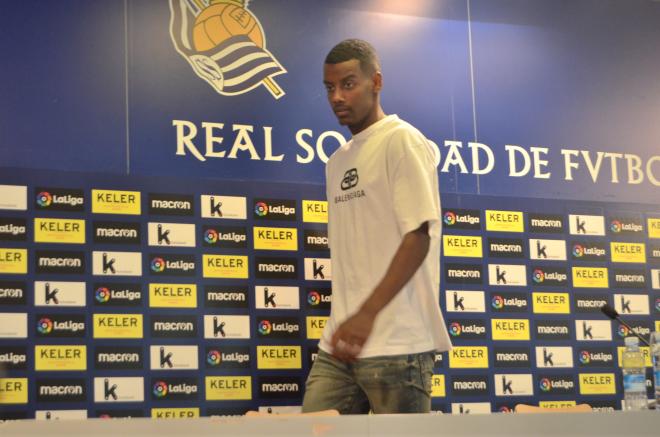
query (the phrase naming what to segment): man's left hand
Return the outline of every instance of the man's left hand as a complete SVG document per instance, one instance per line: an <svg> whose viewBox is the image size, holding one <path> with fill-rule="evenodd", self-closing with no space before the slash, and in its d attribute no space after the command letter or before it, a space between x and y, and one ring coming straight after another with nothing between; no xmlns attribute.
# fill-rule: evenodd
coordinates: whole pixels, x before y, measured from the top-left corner
<svg viewBox="0 0 660 437"><path fill-rule="evenodd" d="M341 324L335 332L331 340L332 351L332 355L344 362L351 362L355 361L367 340L372 330L375 317L364 310L360 310Z"/></svg>

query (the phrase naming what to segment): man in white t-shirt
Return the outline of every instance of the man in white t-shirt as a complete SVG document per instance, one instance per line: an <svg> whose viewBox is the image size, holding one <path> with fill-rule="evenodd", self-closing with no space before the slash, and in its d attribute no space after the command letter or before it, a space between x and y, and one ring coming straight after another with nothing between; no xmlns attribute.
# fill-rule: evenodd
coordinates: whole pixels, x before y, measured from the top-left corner
<svg viewBox="0 0 660 437"><path fill-rule="evenodd" d="M382 87L382 76L377 55L369 43L359 40L345 40L332 49L325 59L324 80L328 100L341 125L346 125L354 136L330 157L326 167L326 184L329 217L328 232L332 266L332 300L331 313L319 345L319 352L308 377L302 412L336 409L343 414L374 413L421 413L431 411L431 381L435 351L449 351L451 344L439 307L440 203L436 168L439 160L437 147L412 126L393 115L386 116L380 104L379 94Z"/></svg>

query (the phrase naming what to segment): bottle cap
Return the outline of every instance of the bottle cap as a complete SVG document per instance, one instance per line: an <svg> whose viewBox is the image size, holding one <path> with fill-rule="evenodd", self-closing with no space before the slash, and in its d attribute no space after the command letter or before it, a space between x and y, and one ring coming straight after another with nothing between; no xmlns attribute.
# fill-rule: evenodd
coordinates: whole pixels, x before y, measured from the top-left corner
<svg viewBox="0 0 660 437"><path fill-rule="evenodd" d="M629 337L625 337L624 341L626 346L637 346L639 345L639 341L637 337L633 336L627 336Z"/></svg>

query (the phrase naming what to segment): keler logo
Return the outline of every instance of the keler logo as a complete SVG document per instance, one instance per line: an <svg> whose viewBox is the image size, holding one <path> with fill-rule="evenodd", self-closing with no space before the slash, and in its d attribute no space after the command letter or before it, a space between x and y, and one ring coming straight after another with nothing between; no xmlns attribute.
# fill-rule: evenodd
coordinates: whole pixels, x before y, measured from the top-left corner
<svg viewBox="0 0 660 437"><path fill-rule="evenodd" d="M357 186L359 181L358 171L355 167L346 171L343 178L341 182L341 190L345 191Z"/></svg>
<svg viewBox="0 0 660 437"><path fill-rule="evenodd" d="M266 48L266 38L260 22L247 7L247 0L223 0L211 2L200 2L181 0L170 0L170 8L172 16L170 23L170 35L176 49L190 64L196 74L207 82L220 94L226 96L241 95L263 84L276 100L286 94L275 81L273 77L287 72Z"/></svg>

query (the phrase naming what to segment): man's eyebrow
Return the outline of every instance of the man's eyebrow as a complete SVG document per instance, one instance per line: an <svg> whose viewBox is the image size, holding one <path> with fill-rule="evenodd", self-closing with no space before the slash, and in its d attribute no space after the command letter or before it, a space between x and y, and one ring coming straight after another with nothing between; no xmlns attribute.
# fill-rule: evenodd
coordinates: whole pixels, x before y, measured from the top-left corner
<svg viewBox="0 0 660 437"><path fill-rule="evenodd" d="M346 76L339 79L339 82L343 82L343 81L357 77L357 74L353 73L351 73ZM332 82L324 80L323 83L326 85L332 85Z"/></svg>

